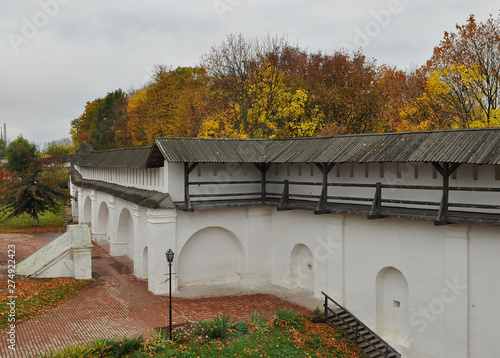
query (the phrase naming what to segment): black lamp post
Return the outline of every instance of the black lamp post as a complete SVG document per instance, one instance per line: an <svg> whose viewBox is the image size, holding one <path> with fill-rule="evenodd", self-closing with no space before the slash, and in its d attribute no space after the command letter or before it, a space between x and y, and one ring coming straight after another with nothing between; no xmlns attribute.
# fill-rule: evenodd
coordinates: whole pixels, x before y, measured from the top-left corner
<svg viewBox="0 0 500 358"><path fill-rule="evenodd" d="M166 257L168 262L169 268L169 339L172 340L172 269L171 271L172 264L174 257L174 253L170 248L166 253Z"/></svg>

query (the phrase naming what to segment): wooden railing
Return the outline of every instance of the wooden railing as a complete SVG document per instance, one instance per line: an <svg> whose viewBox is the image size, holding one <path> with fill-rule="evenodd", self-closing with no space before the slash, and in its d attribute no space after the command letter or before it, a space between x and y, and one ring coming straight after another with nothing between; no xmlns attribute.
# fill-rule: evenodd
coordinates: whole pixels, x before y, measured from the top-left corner
<svg viewBox="0 0 500 358"><path fill-rule="evenodd" d="M491 214L500 215L500 205L473 203L465 203L449 202L449 192L455 191L462 192L483 192L500 193L500 188L472 187L448 187L445 193L443 186L383 184L379 182L373 184L365 183L329 183L325 185L321 182L291 181L287 180L281 181L265 181L264 191L261 187L263 182L259 180L248 180L246 181L199 181L186 183L186 193L185 208L192 208L191 202L203 201L208 202L216 200L240 200L245 199L259 201L263 206L272 201L281 210L298 207L289 205L294 201L308 204L302 209L314 209L317 214L332 212L328 207L333 208L340 205L359 205L368 207L367 215L369 219L381 218L397 214L402 208L416 211L424 209L434 212L435 224L446 224L450 209L465 209L479 214L485 211ZM389 198L383 195L385 190L398 191L424 191L432 197L431 192L438 191L437 195L442 197L438 200L411 200L403 198L399 199L394 194ZM327 195L329 188L364 189L372 189L373 194L364 196L348 195ZM321 192L310 194L305 193L300 190L292 190L293 187L312 187L322 187ZM278 185L283 187L281 192L270 191L267 186ZM202 189L193 194L189 188L195 186ZM240 188L236 190L232 188L246 185L248 190Z"/></svg>

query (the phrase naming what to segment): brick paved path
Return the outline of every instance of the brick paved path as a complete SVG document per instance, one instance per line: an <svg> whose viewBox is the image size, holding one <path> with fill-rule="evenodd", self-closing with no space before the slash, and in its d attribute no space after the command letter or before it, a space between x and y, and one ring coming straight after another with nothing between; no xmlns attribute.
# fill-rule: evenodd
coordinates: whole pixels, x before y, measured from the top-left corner
<svg viewBox="0 0 500 358"><path fill-rule="evenodd" d="M28 357L57 350L76 343L87 343L98 338L115 338L147 336L157 327L168 326L168 297L154 295L147 290L147 281L135 278L128 267L113 258L102 248L96 245L92 251L93 261L93 277L95 282L58 306L16 326L17 348L15 352L7 350L6 330L0 331L0 357ZM286 301L273 295L265 294L248 294L225 296L217 295L216 288L206 290L214 297L192 298L181 297L183 293L175 294L173 301L173 324L211 318L218 314L226 313L238 320L247 320L251 312L258 310L265 314L272 314L276 308L290 307L303 312L311 312L306 308ZM16 244L18 262L59 235L0 235L0 251L4 253L8 244Z"/></svg>

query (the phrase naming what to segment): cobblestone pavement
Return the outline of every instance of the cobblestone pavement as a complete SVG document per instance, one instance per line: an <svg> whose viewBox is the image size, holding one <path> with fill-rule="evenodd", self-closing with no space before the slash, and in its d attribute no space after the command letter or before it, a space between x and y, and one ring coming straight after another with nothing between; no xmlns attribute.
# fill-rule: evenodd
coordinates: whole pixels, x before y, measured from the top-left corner
<svg viewBox="0 0 500 358"><path fill-rule="evenodd" d="M147 288L147 281L137 279L128 267L129 260L122 258L112 258L103 247L95 245L92 253L93 275L94 283L52 309L17 325L16 330L16 351L7 350L7 330L0 331L0 357L31 357L37 354L59 350L69 345L80 343L86 343L99 338L115 338L147 336L157 327L168 326L168 297L153 295ZM211 318L218 314L226 313L238 320L248 320L250 313L257 310L265 314L272 314L276 308L289 307L308 314L312 308L321 305L321 301L313 298L310 293L280 289L272 285L250 288L234 286L208 286L183 289L173 295L173 307L172 322L176 324ZM12 234L0 234L0 252L5 253L8 245L16 244L16 261L20 261L62 233L24 235Z"/></svg>

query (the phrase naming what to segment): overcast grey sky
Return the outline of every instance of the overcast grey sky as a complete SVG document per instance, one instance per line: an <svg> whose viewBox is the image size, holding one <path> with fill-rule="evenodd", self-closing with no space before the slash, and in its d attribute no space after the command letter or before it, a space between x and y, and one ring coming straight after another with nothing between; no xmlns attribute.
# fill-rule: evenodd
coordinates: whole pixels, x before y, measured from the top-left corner
<svg viewBox="0 0 500 358"><path fill-rule="evenodd" d="M443 31L454 31L456 23L464 24L471 13L480 21L484 21L489 14L498 15L500 6L497 0L269 0L147 0L143 1L121 0L2 0L0 16L0 124L7 123L8 138L12 140L21 134L30 141L40 144L69 136L71 120L81 115L87 102L120 88L126 91L141 86L147 79L154 65L181 66L194 66L213 44L219 44L229 33L241 33L247 37L285 34L291 42L313 51L331 52L344 48L351 50L361 46L366 56L375 58L379 64L395 65L402 69L423 64L431 55L433 49L443 37Z"/></svg>

